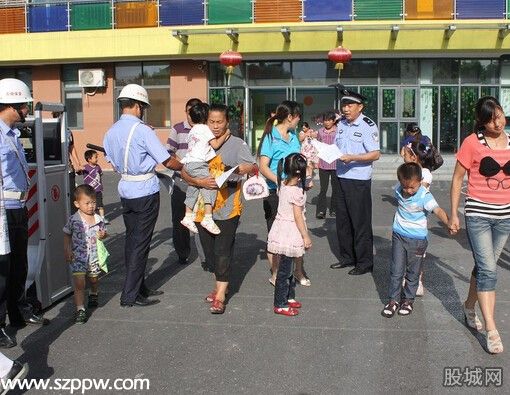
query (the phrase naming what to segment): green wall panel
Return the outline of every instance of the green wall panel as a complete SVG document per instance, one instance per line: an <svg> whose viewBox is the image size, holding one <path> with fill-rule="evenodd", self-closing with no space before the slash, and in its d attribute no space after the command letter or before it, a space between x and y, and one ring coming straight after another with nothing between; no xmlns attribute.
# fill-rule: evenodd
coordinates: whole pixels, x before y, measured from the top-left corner
<svg viewBox="0 0 510 395"><path fill-rule="evenodd" d="M355 20L398 20L402 19L402 10L403 0L354 0Z"/></svg>
<svg viewBox="0 0 510 395"><path fill-rule="evenodd" d="M244 23L250 23L252 20L252 5L251 0L208 0L208 24Z"/></svg>
<svg viewBox="0 0 510 395"><path fill-rule="evenodd" d="M112 17L111 12L111 3L96 3L74 4L71 5L70 15L71 23L71 30L82 30L105 29L110 29Z"/></svg>

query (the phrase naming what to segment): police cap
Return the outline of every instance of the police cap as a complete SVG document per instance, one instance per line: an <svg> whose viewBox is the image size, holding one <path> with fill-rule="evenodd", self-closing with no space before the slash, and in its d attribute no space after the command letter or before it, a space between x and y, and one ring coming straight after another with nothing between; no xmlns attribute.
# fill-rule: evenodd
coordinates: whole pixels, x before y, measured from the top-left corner
<svg viewBox="0 0 510 395"><path fill-rule="evenodd" d="M344 104L354 104L352 103L360 104L364 104L364 102L368 99L362 95L356 92L350 90L344 89L340 91L341 99L341 103Z"/></svg>

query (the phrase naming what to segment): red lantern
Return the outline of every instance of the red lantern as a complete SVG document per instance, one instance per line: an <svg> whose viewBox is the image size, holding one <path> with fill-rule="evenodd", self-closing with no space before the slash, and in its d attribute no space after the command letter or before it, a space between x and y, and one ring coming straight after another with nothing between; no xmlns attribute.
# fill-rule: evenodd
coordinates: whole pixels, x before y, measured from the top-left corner
<svg viewBox="0 0 510 395"><path fill-rule="evenodd" d="M352 54L350 50L342 47L343 46L339 46L339 47L333 49L329 51L328 56L329 60L336 63L335 68L339 70L339 73L343 68L345 63L347 63L351 60L352 56Z"/></svg>
<svg viewBox="0 0 510 395"><path fill-rule="evenodd" d="M219 59L220 63L226 67L227 81L227 85L231 84L230 83L230 77L233 72L234 68L239 65L242 61L242 56L239 52L228 50L220 54Z"/></svg>

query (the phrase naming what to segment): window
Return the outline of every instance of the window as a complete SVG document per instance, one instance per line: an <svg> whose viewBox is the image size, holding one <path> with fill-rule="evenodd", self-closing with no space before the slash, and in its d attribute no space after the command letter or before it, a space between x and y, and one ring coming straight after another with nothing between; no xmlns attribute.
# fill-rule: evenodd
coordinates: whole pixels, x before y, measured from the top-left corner
<svg viewBox="0 0 510 395"><path fill-rule="evenodd" d="M168 62L137 62L135 63L125 63L117 64L115 68L115 91L114 98L116 99L124 86L132 83L141 85L147 90L151 107L148 108L144 120L151 126L159 128L167 128L171 126L170 115L170 67ZM115 108L118 116L118 107L116 104Z"/></svg>
<svg viewBox="0 0 510 395"><path fill-rule="evenodd" d="M78 71L81 65L64 65L62 70L63 88L63 92L64 104L66 108L67 120L67 126L71 129L83 129L83 111L82 90L79 86L78 79Z"/></svg>

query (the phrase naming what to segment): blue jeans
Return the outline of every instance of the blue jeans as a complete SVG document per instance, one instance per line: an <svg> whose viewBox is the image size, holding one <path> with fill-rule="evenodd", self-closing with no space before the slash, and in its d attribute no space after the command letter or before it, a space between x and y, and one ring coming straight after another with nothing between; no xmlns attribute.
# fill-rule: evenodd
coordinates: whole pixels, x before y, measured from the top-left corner
<svg viewBox="0 0 510 395"><path fill-rule="evenodd" d="M277 274L275 286L274 301L274 306L280 308L288 307L288 299L295 299L295 289L296 283L295 279L293 275L293 264L294 258L288 257L284 255L279 255L280 260Z"/></svg>
<svg viewBox="0 0 510 395"><path fill-rule="evenodd" d="M393 232L392 239L392 260L390 270L389 300L399 301L399 294L402 300L414 301L418 287L419 277L423 262L424 255L429 242L425 239L416 239L405 237L397 233ZM405 275L406 282L402 289L402 282Z"/></svg>
<svg viewBox="0 0 510 395"><path fill-rule="evenodd" d="M476 278L477 290L483 292L494 291L497 280L496 269L498 260L510 233L510 219L495 219L476 216L468 216L465 218L466 224L466 228L475 263L475 267L474 274Z"/></svg>

